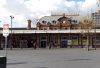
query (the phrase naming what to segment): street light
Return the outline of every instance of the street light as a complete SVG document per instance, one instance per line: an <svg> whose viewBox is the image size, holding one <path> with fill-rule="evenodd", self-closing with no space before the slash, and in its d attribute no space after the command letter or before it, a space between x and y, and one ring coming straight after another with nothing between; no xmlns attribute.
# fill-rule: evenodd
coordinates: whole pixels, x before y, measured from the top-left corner
<svg viewBox="0 0 100 68"><path fill-rule="evenodd" d="M14 18L15 17L11 15L10 17L11 19L11 31L10 42L10 48L12 51L12 43L11 45L12 41L12 21Z"/></svg>
<svg viewBox="0 0 100 68"><path fill-rule="evenodd" d="M95 42L94 40L95 44L94 46L95 48L96 51L96 24L97 18L95 17L93 17L93 19L95 27Z"/></svg>

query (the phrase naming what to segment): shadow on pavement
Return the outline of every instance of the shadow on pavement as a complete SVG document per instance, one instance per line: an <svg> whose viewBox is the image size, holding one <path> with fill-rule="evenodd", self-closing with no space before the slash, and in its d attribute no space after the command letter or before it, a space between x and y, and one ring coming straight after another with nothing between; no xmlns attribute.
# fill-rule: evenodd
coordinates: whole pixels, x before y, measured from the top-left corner
<svg viewBox="0 0 100 68"><path fill-rule="evenodd" d="M7 63L7 65L16 65L23 64L27 64L27 62L14 62L12 63Z"/></svg>
<svg viewBox="0 0 100 68"><path fill-rule="evenodd" d="M91 61L93 59L72 59L70 60L65 60L68 61Z"/></svg>

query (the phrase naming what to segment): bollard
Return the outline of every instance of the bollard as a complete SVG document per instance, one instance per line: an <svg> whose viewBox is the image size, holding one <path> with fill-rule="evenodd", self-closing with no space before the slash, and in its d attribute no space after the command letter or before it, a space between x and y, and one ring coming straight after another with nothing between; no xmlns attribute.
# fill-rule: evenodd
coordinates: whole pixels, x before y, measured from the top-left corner
<svg viewBox="0 0 100 68"><path fill-rule="evenodd" d="M0 56L0 68L6 68L7 62L7 58L3 56Z"/></svg>

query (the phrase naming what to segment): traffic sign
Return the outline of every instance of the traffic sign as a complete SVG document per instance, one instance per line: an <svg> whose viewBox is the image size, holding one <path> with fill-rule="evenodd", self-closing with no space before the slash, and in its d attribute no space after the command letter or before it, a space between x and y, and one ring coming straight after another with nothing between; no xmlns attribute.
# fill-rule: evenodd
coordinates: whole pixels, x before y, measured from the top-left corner
<svg viewBox="0 0 100 68"><path fill-rule="evenodd" d="M3 27L3 36L6 37L9 35L9 24L4 24Z"/></svg>

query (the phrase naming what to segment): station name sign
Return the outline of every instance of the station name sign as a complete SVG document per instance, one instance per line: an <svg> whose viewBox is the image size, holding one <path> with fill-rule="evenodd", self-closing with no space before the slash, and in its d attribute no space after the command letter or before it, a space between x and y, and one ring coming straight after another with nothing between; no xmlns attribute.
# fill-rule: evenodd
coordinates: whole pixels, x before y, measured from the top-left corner
<svg viewBox="0 0 100 68"><path fill-rule="evenodd" d="M79 12L63 12L65 13L59 12L55 12L50 14L53 16L57 15L55 16L59 15L58 16L60 15L61 17L64 13L66 16L79 16Z"/></svg>

